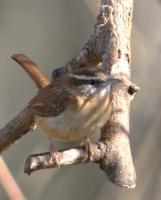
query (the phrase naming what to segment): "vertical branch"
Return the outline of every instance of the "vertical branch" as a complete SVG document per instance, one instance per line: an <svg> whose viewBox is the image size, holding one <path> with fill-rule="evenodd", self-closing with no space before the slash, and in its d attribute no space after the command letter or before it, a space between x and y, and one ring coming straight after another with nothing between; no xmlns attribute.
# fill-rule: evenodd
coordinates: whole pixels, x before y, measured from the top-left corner
<svg viewBox="0 0 161 200"><path fill-rule="evenodd" d="M112 78L120 80L121 81L111 86L111 100L113 109L109 120L105 126L102 131L100 141L107 143L107 148L105 156L100 165L104 170L111 181L121 186L131 188L135 187L136 176L131 153L129 138L129 114L130 102L138 89L136 85L131 82L130 78L131 58L130 45L130 41L132 21L133 1L131 0L102 0L102 8L100 13L98 17L97 28L97 47L98 51L102 56L102 65L103 69L107 71Z"/></svg>
<svg viewBox="0 0 161 200"><path fill-rule="evenodd" d="M97 21L97 30L96 28L97 34L97 51L101 53L103 65L109 72L111 76L114 73L124 73L124 71L126 75L130 76L131 53L130 50L130 41L131 31L132 21L133 1L131 0L114 0L116 1L110 0L102 0L102 8ZM122 67L123 61L125 65L123 70L123 68L119 69L119 67Z"/></svg>
<svg viewBox="0 0 161 200"><path fill-rule="evenodd" d="M101 139L99 140L105 142L107 146L107 147L105 155L100 164L101 168L105 171L110 180L116 184L121 186L123 187L134 188L135 186L136 175L132 157L131 152L129 137L129 108L131 95L127 92L128 89L126 85L122 82L113 86L112 91L112 98L113 110L111 116L109 120L103 129L101 135Z"/></svg>

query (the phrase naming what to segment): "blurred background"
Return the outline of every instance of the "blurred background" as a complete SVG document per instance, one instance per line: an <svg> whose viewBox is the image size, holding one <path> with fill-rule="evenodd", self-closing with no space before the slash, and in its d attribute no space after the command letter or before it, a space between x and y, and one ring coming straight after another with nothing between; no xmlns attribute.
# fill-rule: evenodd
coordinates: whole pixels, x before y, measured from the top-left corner
<svg viewBox="0 0 161 200"><path fill-rule="evenodd" d="M161 93L161 27L160 23L161 19L161 5L159 0L135 1L132 36L132 75L133 79L141 88L135 99L132 103L131 116L131 144L134 161L137 173L137 187L133 190L123 189L110 183L104 173L99 169L97 165L80 165L34 172L31 176L27 176L23 171L26 157L30 154L43 152L48 150L48 142L46 137L42 134L33 132L26 135L2 155L7 165L24 194L25 198L31 200L49 200L53 199L60 200L149 200L161 200ZM36 63L40 65L43 71L47 73L49 78L53 69L63 65L81 50L92 32L96 16L99 10L100 2L91 0L27 0L0 0L0 126L3 126L21 110L25 107L31 98L36 94L37 90L35 86L26 74L10 57L13 53L24 53L33 59ZM0 200L9 200L8 196L0 183ZM60 148L68 145L74 145L60 142L55 145Z"/></svg>

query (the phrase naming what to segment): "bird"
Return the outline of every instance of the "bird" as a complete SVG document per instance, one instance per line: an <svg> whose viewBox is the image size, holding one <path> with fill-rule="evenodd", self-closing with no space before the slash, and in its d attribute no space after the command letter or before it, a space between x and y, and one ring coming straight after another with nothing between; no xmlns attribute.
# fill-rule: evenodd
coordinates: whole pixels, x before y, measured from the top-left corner
<svg viewBox="0 0 161 200"><path fill-rule="evenodd" d="M44 132L48 135L55 138L62 140L70 141L79 140L85 137L101 131L101 129L105 124L109 118L110 104L110 82L105 79L101 73L97 73L97 70L91 69L85 70L85 69L68 74L57 79L43 89L39 91L37 95L31 100L28 106L29 111L35 116L37 126Z"/></svg>
<svg viewBox="0 0 161 200"><path fill-rule="evenodd" d="M35 120L35 126L48 136L49 138L53 138L58 140L67 141L81 141L87 138L87 142L90 136L94 134L100 134L102 129L107 122L110 116L112 110L111 97L110 93L111 91L111 80L106 72L97 66L91 67L86 67L74 70L63 75L52 81L48 81L38 68L36 67L37 72L34 75L34 64L30 61L26 59L27 62L25 63L24 55L13 55L12 58L21 64L37 85L39 90L36 96L32 98L28 105L28 111L34 116ZM55 158L55 162L58 162L57 156L57 152L51 144L50 147L52 158Z"/></svg>

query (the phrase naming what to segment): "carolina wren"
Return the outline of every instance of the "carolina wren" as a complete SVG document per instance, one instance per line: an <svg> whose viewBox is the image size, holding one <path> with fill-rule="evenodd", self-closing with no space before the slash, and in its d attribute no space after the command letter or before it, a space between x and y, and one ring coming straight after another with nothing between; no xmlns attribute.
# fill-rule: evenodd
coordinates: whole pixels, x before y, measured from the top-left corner
<svg viewBox="0 0 161 200"><path fill-rule="evenodd" d="M46 87L39 91L37 95L31 100L28 107L30 112L35 116L36 125L40 129L45 133L51 137L62 140L70 141L75 140L79 140L89 136L95 133L100 133L101 129L107 121L111 112L110 98L110 83L104 73L100 71L96 68L91 68L89 69L85 68L65 75L57 79L52 82Z"/></svg>
<svg viewBox="0 0 161 200"><path fill-rule="evenodd" d="M110 93L111 81L112 80L108 80L108 75L103 71L97 67L92 67L88 68L82 68L66 74L60 77L43 87L38 83L40 90L36 96L31 100L28 106L29 110L35 118L35 123L37 127L50 137L61 140L68 141L80 140L85 138L95 133L100 133L102 128L108 120L111 113ZM26 66L26 70L30 75L35 82L38 82L36 76L31 73L32 69L32 65L30 66ZM15 56L12 57L16 60ZM22 64L21 62L18 63Z"/></svg>

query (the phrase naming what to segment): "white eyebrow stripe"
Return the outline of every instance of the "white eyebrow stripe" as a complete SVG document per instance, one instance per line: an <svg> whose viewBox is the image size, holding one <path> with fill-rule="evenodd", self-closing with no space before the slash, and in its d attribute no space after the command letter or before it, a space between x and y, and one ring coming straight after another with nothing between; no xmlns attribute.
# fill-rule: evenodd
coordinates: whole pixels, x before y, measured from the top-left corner
<svg viewBox="0 0 161 200"><path fill-rule="evenodd" d="M92 76L82 75L70 74L69 76L77 79L84 80L99 80L99 78L97 77Z"/></svg>

